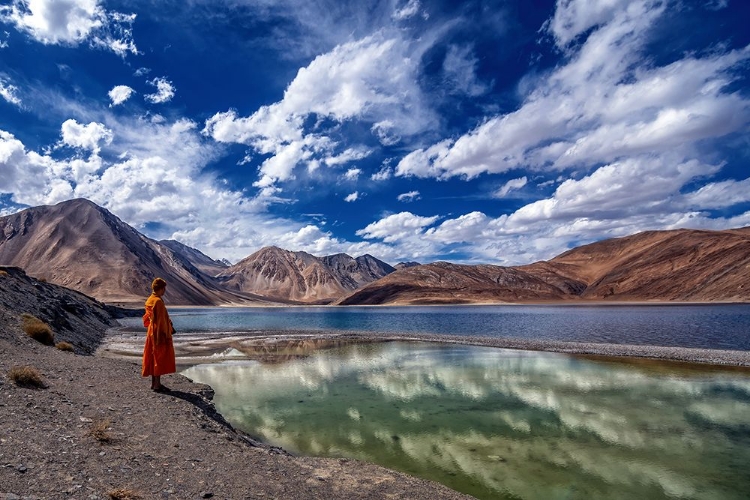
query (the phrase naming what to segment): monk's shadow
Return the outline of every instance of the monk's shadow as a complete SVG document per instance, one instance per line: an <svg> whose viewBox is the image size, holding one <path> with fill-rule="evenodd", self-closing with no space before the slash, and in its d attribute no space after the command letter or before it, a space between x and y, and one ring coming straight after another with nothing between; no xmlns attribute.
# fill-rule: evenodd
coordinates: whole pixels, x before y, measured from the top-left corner
<svg viewBox="0 0 750 500"><path fill-rule="evenodd" d="M224 418L216 409L213 403L207 398L199 394L192 393L176 390L171 390L163 395L165 395L184 400L192 404L196 407L207 417L234 432L233 426L228 422Z"/></svg>
<svg viewBox="0 0 750 500"><path fill-rule="evenodd" d="M254 439L242 432L234 428L216 409L214 405L207 396L193 393L176 390L171 390L167 393L164 393L165 396L169 396L187 401L196 407L203 415L217 423L229 431L237 435L241 440L254 447L263 447L262 443ZM209 392L211 398L213 395L213 391ZM200 425L207 430L205 424Z"/></svg>

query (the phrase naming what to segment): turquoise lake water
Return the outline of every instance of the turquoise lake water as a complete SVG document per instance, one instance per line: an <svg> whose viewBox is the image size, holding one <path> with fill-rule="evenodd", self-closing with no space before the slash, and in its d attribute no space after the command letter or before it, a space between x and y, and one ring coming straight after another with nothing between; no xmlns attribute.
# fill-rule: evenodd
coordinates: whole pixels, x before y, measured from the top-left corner
<svg viewBox="0 0 750 500"><path fill-rule="evenodd" d="M183 374L214 387L216 408L234 425L267 442L299 454L359 458L442 483L457 490L485 499L621 499L681 498L700 499L746 499L750 488L750 376L742 373L686 369L674 364L653 363L639 364L599 362L557 354L465 346L444 346L421 343L389 343L351 346L314 352L308 357L269 364L249 361L193 366Z"/></svg>

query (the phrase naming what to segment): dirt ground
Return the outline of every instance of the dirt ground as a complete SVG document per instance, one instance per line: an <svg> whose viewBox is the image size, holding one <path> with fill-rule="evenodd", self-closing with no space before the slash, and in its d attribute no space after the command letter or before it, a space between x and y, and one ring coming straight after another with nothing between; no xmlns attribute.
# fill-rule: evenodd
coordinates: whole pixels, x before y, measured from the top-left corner
<svg viewBox="0 0 750 500"><path fill-rule="evenodd" d="M370 464L346 459L321 459L291 456L280 449L260 444L230 426L215 410L210 400L212 389L193 383L178 374L163 378L173 391L167 395L151 392L148 380L140 378L140 367L130 362L79 355L39 344L30 339L7 340L7 331L0 340L0 436L0 498L142 498L146 499L235 498L324 498L329 499L372 498L468 498L443 486ZM13 366L34 366L42 375L46 388L21 387L9 380L7 374Z"/></svg>

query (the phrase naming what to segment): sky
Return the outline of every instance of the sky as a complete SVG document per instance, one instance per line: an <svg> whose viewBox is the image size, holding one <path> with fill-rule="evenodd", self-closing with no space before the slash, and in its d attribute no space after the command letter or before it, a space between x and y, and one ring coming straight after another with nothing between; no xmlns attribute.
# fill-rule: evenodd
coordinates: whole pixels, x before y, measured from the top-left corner
<svg viewBox="0 0 750 500"><path fill-rule="evenodd" d="M516 265L545 260L579 245L647 230L750 227L750 2L743 0L470 0L466 1L398 0L344 2L327 0L0 0L0 216L76 198L88 198L153 239L176 239L213 257L235 262L268 245L320 256L343 252L353 256L370 254L391 264L408 261Z"/></svg>

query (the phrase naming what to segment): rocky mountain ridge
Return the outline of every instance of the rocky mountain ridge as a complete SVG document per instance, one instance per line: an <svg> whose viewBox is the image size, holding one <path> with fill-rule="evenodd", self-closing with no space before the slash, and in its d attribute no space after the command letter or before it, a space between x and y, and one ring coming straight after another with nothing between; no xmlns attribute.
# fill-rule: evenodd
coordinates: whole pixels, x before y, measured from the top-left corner
<svg viewBox="0 0 750 500"><path fill-rule="evenodd" d="M344 254L319 258L303 252L291 252L271 247L262 249L234 266L212 259L201 252L174 240L156 241L146 237L105 209L85 199L76 199L49 206L33 207L0 219L0 265L20 267L32 276L79 291L108 303L139 305L150 292L150 284L154 277L161 276L169 282L168 301L176 305L219 305L224 304L259 305L317 303L328 303L394 270L389 265L367 255L355 259Z"/></svg>
<svg viewBox="0 0 750 500"><path fill-rule="evenodd" d="M169 282L168 301L174 305L369 304L438 304L581 301L675 301L679 302L750 301L750 227L720 231L695 230L649 231L622 238L610 239L575 248L550 260L522 266L464 265L441 262L426 264L405 262L393 267L369 255L354 258L342 253L323 257L267 246L232 266L176 241L155 241L143 235L106 210L86 200L72 200L53 206L34 207L0 219L0 265L22 267L29 275L77 290L107 303L141 305L153 277L162 276Z"/></svg>
<svg viewBox="0 0 750 500"><path fill-rule="evenodd" d="M294 301L308 303L328 303L394 271L391 266L369 255L353 258L345 254L338 254L319 258L305 252L294 252L274 247L265 247L217 275L216 279L225 287L239 291L250 291L280 301Z"/></svg>

